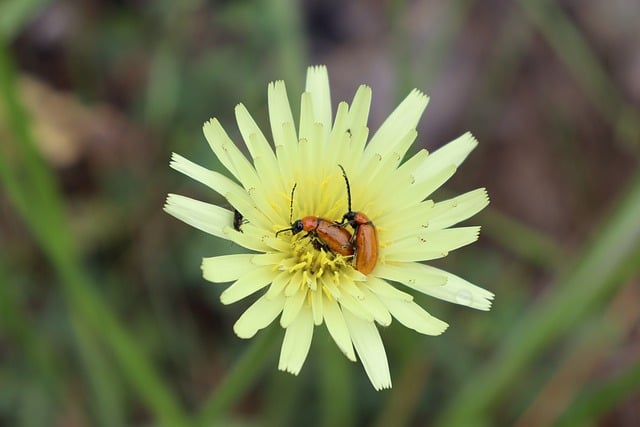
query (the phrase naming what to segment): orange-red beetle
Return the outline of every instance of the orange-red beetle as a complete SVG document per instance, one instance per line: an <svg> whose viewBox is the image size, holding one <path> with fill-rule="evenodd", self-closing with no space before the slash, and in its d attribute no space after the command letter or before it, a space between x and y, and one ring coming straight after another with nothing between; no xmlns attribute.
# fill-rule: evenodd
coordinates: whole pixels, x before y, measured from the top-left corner
<svg viewBox="0 0 640 427"><path fill-rule="evenodd" d="M281 232L290 231L295 235L303 231L307 232L306 237L310 237L314 245L317 249L323 249L345 256L349 256L354 254L353 238L350 232L344 228L338 223L322 218L314 216L307 216L291 223L291 227L277 231L276 236ZM290 222L293 208L293 197L296 186L294 185L291 195L291 207Z"/></svg>
<svg viewBox="0 0 640 427"><path fill-rule="evenodd" d="M368 274L375 268L378 257L378 241L376 228L366 214L353 211L351 207L351 198L349 181L343 166L339 165L342 171L346 183L348 199L348 212L343 215L341 224L348 224L355 230L352 239L356 240L354 246L355 262L355 269L364 274Z"/></svg>

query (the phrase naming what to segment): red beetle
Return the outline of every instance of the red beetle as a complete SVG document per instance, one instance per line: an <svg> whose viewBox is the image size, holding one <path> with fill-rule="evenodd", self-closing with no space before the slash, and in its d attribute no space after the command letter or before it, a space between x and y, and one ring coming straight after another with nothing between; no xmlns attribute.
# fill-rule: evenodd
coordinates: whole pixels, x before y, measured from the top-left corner
<svg viewBox="0 0 640 427"><path fill-rule="evenodd" d="M355 240L354 250L355 258L355 269L364 274L368 274L375 268L378 257L378 241L376 228L366 214L353 211L351 207L351 198L349 181L346 173L342 165L339 165L342 171L346 183L348 199L348 212L343 215L342 220L340 224L349 225L355 230L352 239Z"/></svg>
<svg viewBox="0 0 640 427"><path fill-rule="evenodd" d="M276 236L282 232L291 231L293 235L297 234L303 231L307 232L306 237L312 238L313 245L318 249L323 249L345 256L354 255L353 237L349 231L344 228L338 223L320 217L312 216L307 216L291 223L291 227L277 231ZM295 191L296 185L293 186L291 197L290 222L293 209L293 196Z"/></svg>

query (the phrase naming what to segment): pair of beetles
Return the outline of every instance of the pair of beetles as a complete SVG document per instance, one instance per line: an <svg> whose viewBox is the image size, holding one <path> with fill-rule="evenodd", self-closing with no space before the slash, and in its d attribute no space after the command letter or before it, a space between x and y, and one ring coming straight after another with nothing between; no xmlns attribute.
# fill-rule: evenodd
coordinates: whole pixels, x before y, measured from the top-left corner
<svg viewBox="0 0 640 427"><path fill-rule="evenodd" d="M311 238L315 247L344 256L354 256L354 268L364 274L369 274L374 268L377 262L378 254L378 246L377 233L373 224L364 213L353 211L351 207L351 197L349 181L343 166L339 165L346 183L348 200L348 212L343 215L341 222L333 221L324 218L313 216L307 216L292 222L291 227L276 231L276 236L282 232L291 231L294 235L304 231L308 232L305 237ZM242 216L236 210L234 220L234 228L239 229L242 222ZM291 213L293 210L293 198L296 186L294 185L291 195ZM348 224L354 230L353 235L345 228Z"/></svg>

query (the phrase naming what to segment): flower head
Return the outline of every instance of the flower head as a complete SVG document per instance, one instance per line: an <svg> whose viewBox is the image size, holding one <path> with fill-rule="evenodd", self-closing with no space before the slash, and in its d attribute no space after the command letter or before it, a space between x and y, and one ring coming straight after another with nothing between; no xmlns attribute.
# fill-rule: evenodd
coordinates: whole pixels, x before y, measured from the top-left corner
<svg viewBox="0 0 640 427"><path fill-rule="evenodd" d="M417 135L416 126L429 98L414 89L369 140L367 124L372 89L362 84L350 105L341 101L333 119L327 68L310 66L301 100L300 123L296 129L283 81L268 85L268 103L273 147L241 103L235 109L238 126L251 158L247 158L225 132L216 118L204 124L204 135L216 156L236 180L195 164L177 154L173 154L171 167L202 183L224 197L236 211L170 193L164 210L200 230L234 242L251 252L204 258L202 265L204 279L217 283L234 282L221 293L221 302L228 305L259 292L254 303L239 317L233 329L240 338L250 338L278 318L285 331L278 368L297 375L308 353L315 327L324 323L335 342L348 359L355 361L357 353L373 386L378 390L392 387L386 354L376 325L388 326L394 318L407 327L428 335L439 335L449 326L420 308L405 289L481 310L489 310L493 294L454 275L421 262L443 257L450 251L476 241L480 227L451 227L481 211L489 203L485 189L480 188L438 203L427 197L449 179L478 142L467 133L431 154L424 150L401 162ZM349 222L342 217L351 209L364 214L370 223ZM362 269L357 261L372 251L378 257ZM315 229L309 217L324 221ZM334 249L329 243L345 245L345 251Z"/></svg>

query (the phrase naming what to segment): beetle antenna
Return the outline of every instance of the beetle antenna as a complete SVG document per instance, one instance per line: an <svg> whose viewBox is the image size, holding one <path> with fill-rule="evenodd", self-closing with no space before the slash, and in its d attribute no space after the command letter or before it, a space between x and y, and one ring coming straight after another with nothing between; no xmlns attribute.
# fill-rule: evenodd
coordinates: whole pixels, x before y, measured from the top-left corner
<svg viewBox="0 0 640 427"><path fill-rule="evenodd" d="M281 232L289 231L291 231L294 229L291 227L283 229L282 229L276 232L275 234L276 238Z"/></svg>
<svg viewBox="0 0 640 427"><path fill-rule="evenodd" d="M294 183L294 185L291 192L290 209L290 217L289 222L292 223L293 203L293 199L297 183ZM293 226L291 226L291 227L283 229L280 230L276 232L275 236L277 237L280 233L287 231L293 231Z"/></svg>
<svg viewBox="0 0 640 427"><path fill-rule="evenodd" d="M347 189L348 201L348 212L352 212L351 205L351 201L350 184L345 170L342 165L338 164L338 165L342 171L343 177L344 177Z"/></svg>
<svg viewBox="0 0 640 427"><path fill-rule="evenodd" d="M291 192L290 205L290 218L289 223L292 223L293 203L294 203L294 195L297 185L295 182Z"/></svg>

